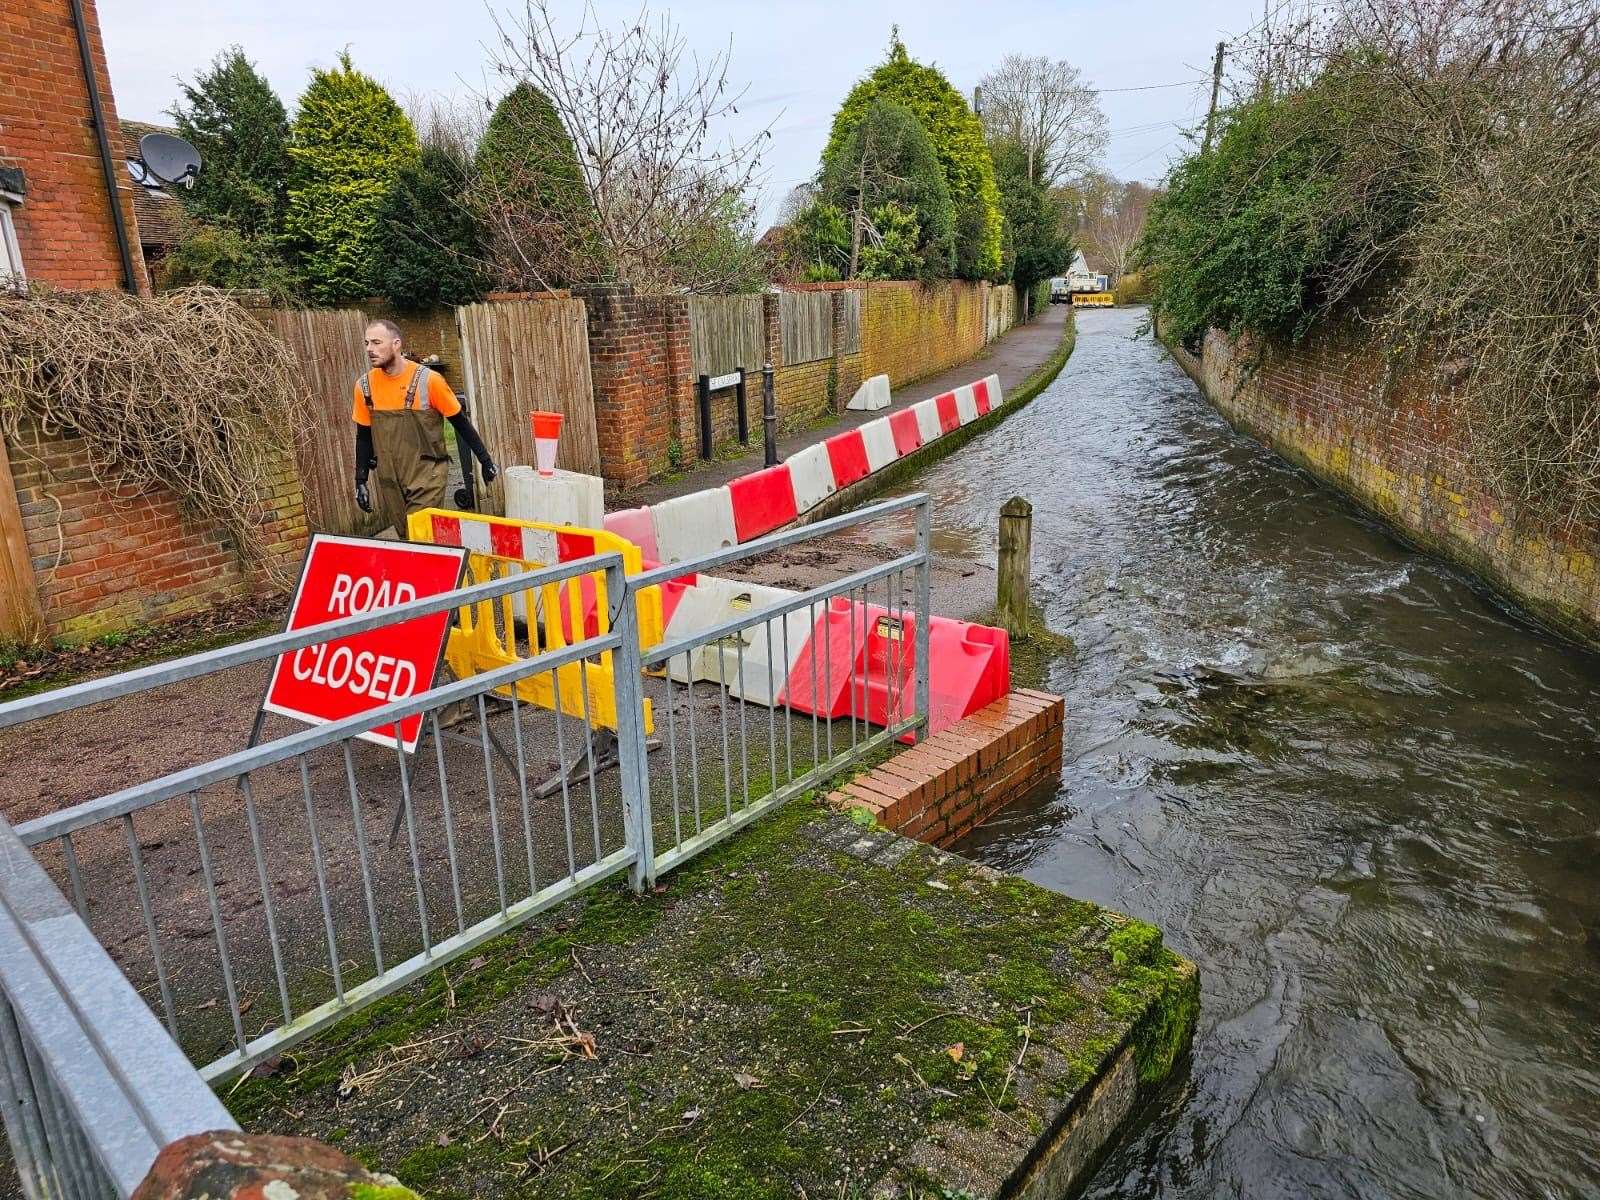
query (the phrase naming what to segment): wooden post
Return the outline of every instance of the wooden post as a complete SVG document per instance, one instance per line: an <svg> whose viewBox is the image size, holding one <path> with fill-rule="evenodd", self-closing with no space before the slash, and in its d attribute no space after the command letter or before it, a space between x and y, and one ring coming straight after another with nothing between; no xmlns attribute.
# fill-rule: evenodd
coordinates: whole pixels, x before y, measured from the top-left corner
<svg viewBox="0 0 1600 1200"><path fill-rule="evenodd" d="M0 641L31 643L42 637L44 625L42 611L17 495L4 440L0 438Z"/></svg>
<svg viewBox="0 0 1600 1200"><path fill-rule="evenodd" d="M1029 623L1029 603L1032 505L1025 499L1018 496L1007 501L1000 510L999 549L997 576L997 605L1001 622L1011 636L1026 639Z"/></svg>

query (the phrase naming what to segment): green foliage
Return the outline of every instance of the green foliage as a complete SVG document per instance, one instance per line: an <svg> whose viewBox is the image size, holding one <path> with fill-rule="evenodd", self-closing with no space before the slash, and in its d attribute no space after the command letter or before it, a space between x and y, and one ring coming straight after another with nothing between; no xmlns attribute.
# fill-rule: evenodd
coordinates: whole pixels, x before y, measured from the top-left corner
<svg viewBox="0 0 1600 1200"><path fill-rule="evenodd" d="M602 275L604 256L597 237L597 219L572 142L548 96L529 83L520 82L498 102L475 156L469 200L489 239L504 285L520 289L544 288Z"/></svg>
<svg viewBox="0 0 1600 1200"><path fill-rule="evenodd" d="M768 285L769 266L764 253L756 244L752 229L753 209L737 190L729 189L715 202L702 207L678 231L662 258L662 265L669 278L685 281L682 285L689 290L708 290L703 280L714 280L713 294L761 291Z"/></svg>
<svg viewBox="0 0 1600 1200"><path fill-rule="evenodd" d="M850 238L845 215L839 207L825 201L818 201L802 211L792 222L789 243L798 261L805 263L804 276L807 282L837 281L848 266Z"/></svg>
<svg viewBox="0 0 1600 1200"><path fill-rule="evenodd" d="M289 126L285 108L266 80L247 59L239 46L222 53L191 83L179 81L183 99L171 112L180 133L199 150L204 165L193 187L175 191L191 213L207 222L226 224L248 239L278 236L283 226L290 162L287 147Z"/></svg>
<svg viewBox="0 0 1600 1200"><path fill-rule="evenodd" d="M1075 249L1067 228L1065 213L1042 182L1029 177L1026 153L1014 143L999 143L992 147L998 185L1011 248L1011 277L1019 289L1026 291L1037 283L1063 271L1071 261Z"/></svg>
<svg viewBox="0 0 1600 1200"><path fill-rule="evenodd" d="M1337 171L1340 153L1335 114L1320 93L1314 92L1258 99L1228 114L1213 152L1184 159L1169 175L1164 193L1153 202L1139 253L1140 265L1156 265L1154 299L1165 329L1188 345L1196 345L1209 327L1298 338L1320 308L1326 280L1351 248L1350 225L1338 216Z"/></svg>
<svg viewBox="0 0 1600 1200"><path fill-rule="evenodd" d="M461 200L466 178L461 164L442 148L424 147L419 163L404 165L380 208L373 238L372 288L400 309L469 303L482 298L488 287L482 235L474 215Z"/></svg>
<svg viewBox="0 0 1600 1200"><path fill-rule="evenodd" d="M302 281L286 261L275 243L262 236L248 236L225 224L211 224L189 221L181 238L161 260L157 268L158 283L163 289L207 285L224 289L265 290L276 304L293 303L301 293Z"/></svg>
<svg viewBox="0 0 1600 1200"><path fill-rule="evenodd" d="M944 174L955 214L956 273L963 278L997 278L1001 270L1002 218L994 170L981 124L961 95L938 69L912 61L897 36L891 43L887 60L851 90L835 117L822 161L825 178L841 161L847 164L850 137L876 100L888 99L910 111L925 128Z"/></svg>
<svg viewBox="0 0 1600 1200"><path fill-rule="evenodd" d="M867 279L908 279L929 275L928 263L923 251L923 238L917 214L897 202L891 201L872 210L870 217L875 236L871 242L863 245L859 270L860 277Z"/></svg>
<svg viewBox="0 0 1600 1200"><path fill-rule="evenodd" d="M924 126L908 108L887 98L873 101L822 172L821 197L849 215L850 224L859 210L865 221L870 217L874 234L888 236L876 223L876 214L887 206L897 222L893 235L903 237L907 229L902 218L909 216L916 226L915 244L888 251L882 245L874 248L873 256L880 269L892 259L903 262L899 276L865 268L866 247L857 273L873 278L948 277L954 265L954 208L939 158Z"/></svg>
<svg viewBox="0 0 1600 1200"><path fill-rule="evenodd" d="M311 83L301 97L288 148L292 163L283 233L305 274L309 297L317 303L335 305L363 298L371 291L370 273L379 212L401 169L419 162L417 137L407 117L380 83L354 68L347 52L334 70L313 70Z"/></svg>

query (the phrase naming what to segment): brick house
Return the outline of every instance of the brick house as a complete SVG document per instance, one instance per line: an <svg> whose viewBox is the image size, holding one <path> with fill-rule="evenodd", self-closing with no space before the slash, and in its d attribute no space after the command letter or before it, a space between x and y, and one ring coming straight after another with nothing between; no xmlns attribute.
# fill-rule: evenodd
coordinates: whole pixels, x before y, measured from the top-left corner
<svg viewBox="0 0 1600 1200"><path fill-rule="evenodd" d="M123 145L93 0L0 0L0 163L0 272L70 288L127 287L148 290L134 206L134 185L125 168ZM114 188L121 217L120 233L110 197ZM94 112L98 103L105 128L97 128ZM93 87L84 63L93 63Z"/></svg>
<svg viewBox="0 0 1600 1200"><path fill-rule="evenodd" d="M182 236L184 212L182 202L168 189L158 186L141 186L134 182L133 203L138 231L137 238L146 267L154 284L160 262ZM122 149L118 160L131 166L139 161L140 141L145 135L153 133L177 134L174 128L133 121L122 121Z"/></svg>

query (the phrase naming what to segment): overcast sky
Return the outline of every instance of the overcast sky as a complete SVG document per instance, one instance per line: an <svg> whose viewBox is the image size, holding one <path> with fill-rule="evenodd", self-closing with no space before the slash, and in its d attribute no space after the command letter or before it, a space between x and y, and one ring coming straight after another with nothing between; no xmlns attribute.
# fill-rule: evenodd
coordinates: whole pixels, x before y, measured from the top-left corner
<svg viewBox="0 0 1600 1200"><path fill-rule="evenodd" d="M1158 180L1185 144L1182 131L1204 114L1211 57L1217 40L1247 30L1260 16L1260 0L1034 3L856 0L846 3L732 0L682 0L666 5L693 45L713 50L731 45L733 78L748 87L739 120L751 129L770 126L763 221L790 187L813 174L834 112L851 85L881 60L894 23L913 58L937 65L964 94L1008 52L1066 57L1100 88L1112 135L1104 166L1119 178ZM291 110L313 66L329 66L346 46L357 64L397 94L435 92L466 96L485 92L484 47L495 26L484 0L390 0L359 4L343 0L97 0L118 111L126 119L162 121L177 96L176 78L191 78L219 52L237 42L265 74ZM638 1L594 0L600 20L614 24L638 14ZM575 22L583 10L579 0L555 0L554 10ZM520 6L522 0L490 0L500 13Z"/></svg>

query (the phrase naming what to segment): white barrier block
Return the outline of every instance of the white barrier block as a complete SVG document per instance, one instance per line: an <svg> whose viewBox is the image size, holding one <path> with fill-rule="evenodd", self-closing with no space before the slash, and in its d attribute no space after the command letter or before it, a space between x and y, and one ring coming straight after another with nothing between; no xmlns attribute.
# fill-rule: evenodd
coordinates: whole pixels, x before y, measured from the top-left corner
<svg viewBox="0 0 1600 1200"><path fill-rule="evenodd" d="M973 386L969 384L956 389L955 396L960 423L964 425L976 420L979 416Z"/></svg>
<svg viewBox="0 0 1600 1200"><path fill-rule="evenodd" d="M825 444L818 443L805 448L786 459L794 490L797 512L804 513L838 489Z"/></svg>
<svg viewBox="0 0 1600 1200"><path fill-rule="evenodd" d="M913 405L913 411L916 417L923 446L941 437L942 429L937 410L936 400L931 398Z"/></svg>
<svg viewBox="0 0 1600 1200"><path fill-rule="evenodd" d="M896 461L898 456L888 418L880 418L861 426L860 430L865 446L870 472L876 472Z"/></svg>
<svg viewBox="0 0 1600 1200"><path fill-rule="evenodd" d="M782 691L790 668L812 636L812 616L803 608L751 626L669 661L668 677L679 683L702 681L725 684L730 695L770 706ZM701 575L696 585L686 590L666 631L669 640L714 626L797 595L794 591Z"/></svg>
<svg viewBox="0 0 1600 1200"><path fill-rule="evenodd" d="M650 507L662 564L683 562L737 544L731 496L728 487L722 486L663 501Z"/></svg>
<svg viewBox="0 0 1600 1200"><path fill-rule="evenodd" d="M603 482L600 477L560 470L549 476L542 476L532 467L515 465L505 468L504 477L506 516L516 519L591 529L601 528L604 515Z"/></svg>
<svg viewBox="0 0 1600 1200"><path fill-rule="evenodd" d="M889 378L886 374L878 374L864 380L846 407L851 410L860 411L877 411L888 407L891 401Z"/></svg>
<svg viewBox="0 0 1600 1200"><path fill-rule="evenodd" d="M991 373L986 379L991 410L1000 407L1004 400L998 375Z"/></svg>

